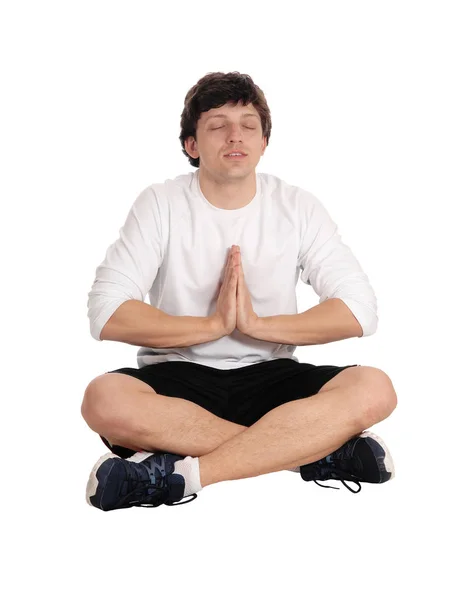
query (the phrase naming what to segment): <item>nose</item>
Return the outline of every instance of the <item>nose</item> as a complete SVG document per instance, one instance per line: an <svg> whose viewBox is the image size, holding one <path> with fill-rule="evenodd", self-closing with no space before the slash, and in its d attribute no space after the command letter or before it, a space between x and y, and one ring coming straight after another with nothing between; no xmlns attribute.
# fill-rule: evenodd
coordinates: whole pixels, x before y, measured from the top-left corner
<svg viewBox="0 0 465 600"><path fill-rule="evenodd" d="M242 140L242 136L241 129L240 125L232 124L231 124L230 128L228 131L229 141L232 142L238 141Z"/></svg>

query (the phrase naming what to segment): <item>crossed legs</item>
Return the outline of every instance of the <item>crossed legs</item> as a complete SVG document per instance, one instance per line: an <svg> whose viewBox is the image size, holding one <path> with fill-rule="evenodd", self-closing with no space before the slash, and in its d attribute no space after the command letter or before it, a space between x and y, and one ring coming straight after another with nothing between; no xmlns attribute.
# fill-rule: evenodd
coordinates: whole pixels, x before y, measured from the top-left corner
<svg viewBox="0 0 465 600"><path fill-rule="evenodd" d="M157 403L154 409L153 390L139 380L139 393L120 402L116 411L113 394L110 409L109 394L103 394L102 389L108 389L109 375L120 387L122 374L105 374L90 383L86 391L81 412L88 425L111 442L136 450L152 451L161 448L169 452L199 457L201 487L220 481L245 478L297 467L320 459L340 447L350 438L390 415L396 406L397 398L390 378L382 371L372 367L358 366L346 369L335 376L313 396L288 402L270 411L250 427L245 427L220 418L189 401L157 394Z"/></svg>

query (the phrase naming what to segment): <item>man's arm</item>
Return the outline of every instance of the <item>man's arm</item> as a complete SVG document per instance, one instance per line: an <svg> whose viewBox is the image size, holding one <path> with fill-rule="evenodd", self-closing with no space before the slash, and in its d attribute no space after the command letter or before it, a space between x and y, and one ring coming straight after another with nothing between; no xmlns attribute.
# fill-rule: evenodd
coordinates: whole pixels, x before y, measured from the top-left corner
<svg viewBox="0 0 465 600"><path fill-rule="evenodd" d="M91 336L98 341L103 340L102 331L105 325L107 339L115 339L114 332L109 332L115 322L115 330L124 329L124 325L119 325L120 316L124 319L128 311L128 306L123 307L122 311L113 321L112 316L124 302L134 300L144 304L144 298L152 286L163 259L163 241L161 220L158 200L153 189L149 186L140 193L130 208L124 224L119 233L119 238L108 247L104 259L96 270L95 278L88 296L88 314ZM144 314L152 308L152 323L157 313L155 309L147 304Z"/></svg>
<svg viewBox="0 0 465 600"><path fill-rule="evenodd" d="M312 194L301 189L301 241L298 258L298 266L302 269L300 279L306 284L311 286L319 298L319 304L302 313L258 318L253 337L274 342L296 345L322 344L353 337L371 336L377 329L377 300L373 289L359 262L351 250L342 240L337 225L321 202Z"/></svg>
<svg viewBox="0 0 465 600"><path fill-rule="evenodd" d="M216 340L225 335L212 317L172 316L144 302L132 299L124 302L113 314L101 330L100 339L124 342L133 345L155 348L186 347Z"/></svg>
<svg viewBox="0 0 465 600"><path fill-rule="evenodd" d="M162 212L153 186L149 186L141 192L131 207L118 239L108 248L103 262L97 267L95 279L88 296L88 313L91 334L93 338L99 341L106 340L119 341L133 345L153 348L186 347L216 340L224 335L216 320L209 317L185 316L173 316L143 301L152 286L163 260Z"/></svg>
<svg viewBox="0 0 465 600"><path fill-rule="evenodd" d="M359 322L344 302L338 298L331 298L306 311L295 315L281 315L265 317L259 317L253 329L247 334L251 337L261 340L297 346L306 345L323 344L353 337L363 337L363 331Z"/></svg>

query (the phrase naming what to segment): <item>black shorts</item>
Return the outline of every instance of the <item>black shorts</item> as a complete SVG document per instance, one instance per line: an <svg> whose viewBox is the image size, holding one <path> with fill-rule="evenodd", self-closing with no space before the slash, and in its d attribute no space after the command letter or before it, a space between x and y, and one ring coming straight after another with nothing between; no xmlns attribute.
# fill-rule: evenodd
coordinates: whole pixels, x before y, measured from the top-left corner
<svg viewBox="0 0 465 600"><path fill-rule="evenodd" d="M262 416L276 407L287 402L316 394L323 385L344 369L358 365L336 366L328 365L318 366L306 363L301 363L289 358L282 358L237 368L224 370L186 361L168 361L138 368L124 367L109 372L130 375L148 384L159 394L182 398L193 402L219 417L247 427L259 420ZM127 458L133 455L134 451L117 445L111 446L104 437L100 436L105 445L114 453L123 458Z"/></svg>

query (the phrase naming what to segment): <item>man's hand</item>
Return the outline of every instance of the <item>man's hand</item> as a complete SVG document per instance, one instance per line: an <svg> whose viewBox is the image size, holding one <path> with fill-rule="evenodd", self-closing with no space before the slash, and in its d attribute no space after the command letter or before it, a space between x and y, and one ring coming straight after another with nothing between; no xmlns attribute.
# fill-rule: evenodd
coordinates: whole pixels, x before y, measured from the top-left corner
<svg viewBox="0 0 465 600"><path fill-rule="evenodd" d="M238 260L235 261L239 263L236 267L237 271L237 285L236 308L236 328L243 333L247 335L252 335L253 330L259 319L258 315L254 312L249 291L246 284L242 264L240 250L239 246L234 246L234 255Z"/></svg>
<svg viewBox="0 0 465 600"><path fill-rule="evenodd" d="M218 283L218 292L216 310L211 319L215 327L219 332L221 336L231 334L236 327L236 308L237 272L237 267L234 249L232 248L228 251L228 256L224 272L223 280Z"/></svg>

